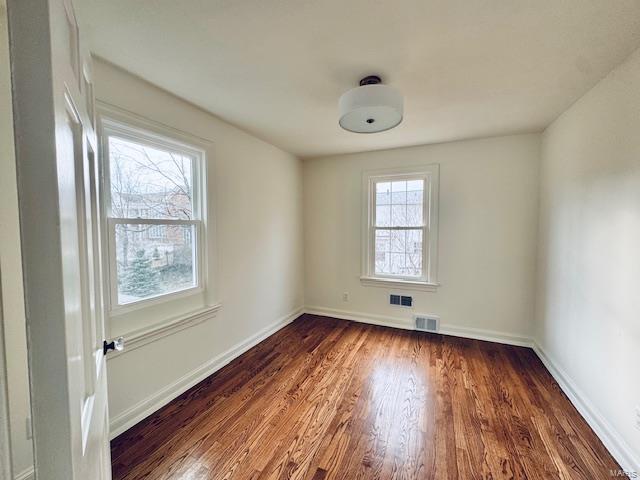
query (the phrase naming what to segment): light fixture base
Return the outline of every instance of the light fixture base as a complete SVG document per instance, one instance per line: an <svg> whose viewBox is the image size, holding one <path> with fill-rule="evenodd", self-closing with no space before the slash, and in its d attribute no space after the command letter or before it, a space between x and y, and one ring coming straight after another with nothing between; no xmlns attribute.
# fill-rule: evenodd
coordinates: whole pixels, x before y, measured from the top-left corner
<svg viewBox="0 0 640 480"><path fill-rule="evenodd" d="M359 84L360 86L369 85L373 85L382 83L381 79L379 76L375 75L369 75L360 80Z"/></svg>

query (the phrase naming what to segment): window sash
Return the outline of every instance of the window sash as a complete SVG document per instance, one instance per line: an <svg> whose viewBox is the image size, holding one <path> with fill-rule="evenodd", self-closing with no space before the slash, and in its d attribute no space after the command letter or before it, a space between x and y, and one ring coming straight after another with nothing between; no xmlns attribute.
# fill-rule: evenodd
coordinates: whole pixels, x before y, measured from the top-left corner
<svg viewBox="0 0 640 480"><path fill-rule="evenodd" d="M102 133L103 138L102 147L104 154L104 176L105 188L103 192L106 217L113 218L112 206L111 184L110 153L109 141L110 137L114 137L173 153L177 155L188 156L191 160L192 184L193 193L192 204L192 220L198 220L203 218L203 192L202 187L203 181L202 152L182 143L130 126L104 119Z"/></svg>
<svg viewBox="0 0 640 480"><path fill-rule="evenodd" d="M159 299L168 300L189 294L203 291L202 281L203 263L203 255L202 238L203 222L199 220L169 220L147 219L122 219L108 219L109 287L111 302L111 310L116 313L141 306L156 303ZM194 245L193 263L195 284L194 286L151 296L133 302L119 303L116 229L116 225L177 225L194 226L194 237L192 241Z"/></svg>
<svg viewBox="0 0 640 480"><path fill-rule="evenodd" d="M374 226L370 227L376 230L423 230L427 228L425 225L419 225L415 226L397 226L393 227L379 226Z"/></svg>
<svg viewBox="0 0 640 480"><path fill-rule="evenodd" d="M366 276L373 278L426 282L430 281L430 267L429 263L430 233L429 223L432 181L431 173L407 174L373 175L369 177L368 186L368 213L367 218L369 234L368 238L367 255L368 259ZM376 220L377 201L376 200L377 184L398 181L410 181L413 180L423 180L422 211L423 219L421 225L409 226L378 226ZM412 230L422 230L422 249L421 276L414 276L376 273L376 233L379 230L405 231Z"/></svg>
<svg viewBox="0 0 640 480"><path fill-rule="evenodd" d="M107 219L109 223L114 225L117 224L122 224L163 225L197 225L202 223L202 220L197 220L168 219L142 218L138 217L134 218L115 218L111 217Z"/></svg>
<svg viewBox="0 0 640 480"><path fill-rule="evenodd" d="M203 163L204 152L177 140L108 118L103 118L101 140L103 156L103 184L102 195L107 237L106 254L108 268L106 274L109 287L109 305L112 316L149 305L170 300L204 291L205 259L206 255L204 242L205 232L204 214L205 210L204 197L205 167ZM191 159L193 197L192 202L192 219L150 218L139 217L131 218L112 217L111 181L109 142L110 137L116 137L188 157ZM118 297L118 282L116 236L116 228L118 224L141 225L177 225L194 226L194 275L196 286L145 298L134 302L120 304Z"/></svg>
<svg viewBox="0 0 640 480"><path fill-rule="evenodd" d="M377 198L377 185L380 183L389 183L401 181L412 181L419 180L423 182L422 199L422 223L418 225L396 225L385 227L390 229L411 228L419 228L423 227L427 224L428 212L428 202L427 197L428 193L429 179L426 175L405 175L401 176L383 177L374 178L370 185L371 191L370 195L371 203L370 207L372 212L371 221L371 226L376 227L383 227L377 224L377 213L378 209ZM397 204L389 203L390 209L390 214L389 223L393 221L392 206L408 206L417 204L404 202L404 204ZM388 204L384 204L380 206L385 206Z"/></svg>
<svg viewBox="0 0 640 480"><path fill-rule="evenodd" d="M375 278L404 279L414 281L426 281L427 277L426 273L425 254L426 251L425 246L428 241L428 230L425 226L419 227L378 227L374 226L373 228L371 252L372 264L372 268L371 272ZM380 230L407 231L422 231L421 269L422 275L418 276L380 273L376 272L376 256L378 252L376 245L376 232ZM404 253L406 256L406 250Z"/></svg>

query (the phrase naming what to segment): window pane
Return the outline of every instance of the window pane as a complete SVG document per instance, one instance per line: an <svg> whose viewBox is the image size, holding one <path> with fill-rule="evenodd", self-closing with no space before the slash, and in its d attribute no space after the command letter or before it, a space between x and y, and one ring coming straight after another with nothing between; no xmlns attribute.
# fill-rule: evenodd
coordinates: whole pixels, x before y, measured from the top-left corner
<svg viewBox="0 0 640 480"><path fill-rule="evenodd" d="M407 205L406 210L406 226L422 226L424 221L423 216L423 204L417 205Z"/></svg>
<svg viewBox="0 0 640 480"><path fill-rule="evenodd" d="M391 226L396 227L411 227L423 225L423 205L424 179L404 181L380 182L375 184L376 190L375 204L376 212L376 226L381 227Z"/></svg>
<svg viewBox="0 0 640 480"><path fill-rule="evenodd" d="M391 207L391 226L407 226L407 209L406 204L399 205L393 204Z"/></svg>
<svg viewBox="0 0 640 480"><path fill-rule="evenodd" d="M375 272L379 274L388 274L390 271L390 262L391 240L391 231L387 230L376 230L375 235Z"/></svg>
<svg viewBox="0 0 640 480"><path fill-rule="evenodd" d="M376 207L376 226L385 227L391 225L391 207L388 205L381 205Z"/></svg>
<svg viewBox="0 0 640 480"><path fill-rule="evenodd" d="M391 184L388 182L381 182L376 184L376 205L389 205L391 200Z"/></svg>
<svg viewBox="0 0 640 480"><path fill-rule="evenodd" d="M391 203L391 182L381 182L375 184L376 192L375 206L376 226L389 226L391 219L390 203Z"/></svg>
<svg viewBox="0 0 640 480"><path fill-rule="evenodd" d="M406 233L407 233L406 248L407 253L422 253L422 235L423 233L421 229L419 230L407 230Z"/></svg>
<svg viewBox="0 0 640 480"><path fill-rule="evenodd" d="M423 202L423 192L424 191L421 190L417 191L408 191L407 194L407 204L422 204Z"/></svg>
<svg viewBox="0 0 640 480"><path fill-rule="evenodd" d="M193 175L192 168L193 158L189 156L116 137L109 136L109 151L112 217L124 218L193 219Z"/></svg>
<svg viewBox="0 0 640 480"><path fill-rule="evenodd" d="M422 254L414 253L406 255L406 268L407 276L417 276L417 277L421 276L422 266Z"/></svg>
<svg viewBox="0 0 640 480"><path fill-rule="evenodd" d="M376 273L387 273L389 270L390 235L390 230L376 230L375 247L375 269Z"/></svg>
<svg viewBox="0 0 640 480"><path fill-rule="evenodd" d="M400 253L404 254L405 250L405 245L406 231L402 230L392 230L391 233L391 240L390 251L393 253Z"/></svg>
<svg viewBox="0 0 640 480"><path fill-rule="evenodd" d="M392 182L391 188L394 193L402 192L406 192L407 188L407 181L394 181L396 182Z"/></svg>
<svg viewBox="0 0 640 480"><path fill-rule="evenodd" d="M376 244L376 251L381 252L386 252L390 251L390 230L376 230L376 236L375 240Z"/></svg>
<svg viewBox="0 0 640 480"><path fill-rule="evenodd" d="M191 225L152 225L116 224L116 248L118 304L127 304L147 298L183 290L197 285L194 257L195 245L195 227Z"/></svg>
<svg viewBox="0 0 640 480"><path fill-rule="evenodd" d="M422 192L424 189L424 182L423 178L418 180L413 180L407 181L407 192Z"/></svg>
<svg viewBox="0 0 640 480"><path fill-rule="evenodd" d="M409 277L422 277L422 239L423 233L422 229L398 230L394 230L376 229L375 244L375 274L382 275Z"/></svg>
<svg viewBox="0 0 640 480"><path fill-rule="evenodd" d="M389 182L379 182L377 183L376 184L376 192L377 194L382 193L390 193L391 191L391 183Z"/></svg>
<svg viewBox="0 0 640 480"><path fill-rule="evenodd" d="M389 205L391 201L391 197L390 193L386 192L387 193L383 192L384 193L377 193L376 196L376 205Z"/></svg>
<svg viewBox="0 0 640 480"><path fill-rule="evenodd" d="M390 253L390 273L393 275L403 275L405 268L405 255L402 253Z"/></svg>
<svg viewBox="0 0 640 480"><path fill-rule="evenodd" d="M423 230L408 230L407 232L406 247L406 254L405 275L412 276L421 277L423 267L422 262Z"/></svg>
<svg viewBox="0 0 640 480"><path fill-rule="evenodd" d="M405 181L398 181L396 182L392 182L392 204L397 205L402 204L406 204L406 200L407 182Z"/></svg>

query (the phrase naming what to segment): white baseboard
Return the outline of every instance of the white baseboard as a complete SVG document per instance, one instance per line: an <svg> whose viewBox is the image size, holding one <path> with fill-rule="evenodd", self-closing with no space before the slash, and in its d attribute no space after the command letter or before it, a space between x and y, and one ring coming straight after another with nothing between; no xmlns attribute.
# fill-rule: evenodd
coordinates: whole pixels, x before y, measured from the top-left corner
<svg viewBox="0 0 640 480"><path fill-rule="evenodd" d="M636 476L640 476L640 459L635 456L631 448L616 430L597 409L562 368L544 350L538 343L534 342L533 349L537 355L554 378L571 402L622 468L625 472L636 472Z"/></svg>
<svg viewBox="0 0 640 480"><path fill-rule="evenodd" d="M355 321L357 322L403 329L410 330L415 330L414 326L411 319L401 318L349 311L313 306L309 306L305 308L305 312L311 314ZM532 347L532 341L528 337L490 330L458 326L442 323L438 333L445 335L488 341L517 346Z"/></svg>
<svg viewBox="0 0 640 480"><path fill-rule="evenodd" d="M217 371L248 350L290 323L303 313L304 308L300 307L289 314L277 320L251 337L237 344L174 382L129 408L120 414L110 419L110 439L114 438L127 430L209 376Z"/></svg>
<svg viewBox="0 0 640 480"><path fill-rule="evenodd" d="M375 325L384 326L408 330L412 330L414 329L410 322L402 319L395 318L371 314L362 314L357 312L341 310L323 307L311 306L307 306L305 309L305 313L310 314L348 320Z"/></svg>
<svg viewBox="0 0 640 480"><path fill-rule="evenodd" d="M531 339L525 336L485 329L480 329L469 327L458 326L447 324L441 324L439 334L454 336L491 342L531 348L532 344Z"/></svg>
<svg viewBox="0 0 640 480"><path fill-rule="evenodd" d="M31 466L19 473L14 476L14 480L35 480L34 470L33 466Z"/></svg>

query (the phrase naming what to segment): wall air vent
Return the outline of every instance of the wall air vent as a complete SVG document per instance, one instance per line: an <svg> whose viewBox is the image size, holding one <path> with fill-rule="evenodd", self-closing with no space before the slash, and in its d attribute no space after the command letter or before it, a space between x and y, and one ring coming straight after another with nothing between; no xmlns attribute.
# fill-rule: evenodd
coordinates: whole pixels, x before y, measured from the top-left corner
<svg viewBox="0 0 640 480"><path fill-rule="evenodd" d="M399 295L395 294L391 294L389 303L392 305L399 306L408 307L412 307L413 302L412 301L412 297L410 296Z"/></svg>
<svg viewBox="0 0 640 480"><path fill-rule="evenodd" d="M401 296L401 306L410 307L412 306L412 297L410 296Z"/></svg>
<svg viewBox="0 0 640 480"><path fill-rule="evenodd" d="M414 315L415 329L420 331L437 332L439 331L440 322L440 318L434 315Z"/></svg>

